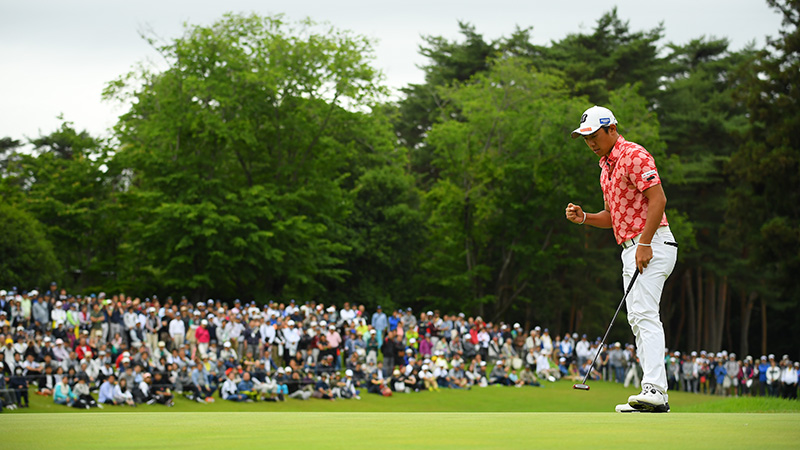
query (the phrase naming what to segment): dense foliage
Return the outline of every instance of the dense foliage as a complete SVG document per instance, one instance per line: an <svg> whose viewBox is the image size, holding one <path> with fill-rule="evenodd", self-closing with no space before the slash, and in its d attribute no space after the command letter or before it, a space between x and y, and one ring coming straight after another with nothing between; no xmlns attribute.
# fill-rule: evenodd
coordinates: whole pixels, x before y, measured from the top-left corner
<svg viewBox="0 0 800 450"><path fill-rule="evenodd" d="M187 26L184 35L167 43L150 42L168 64L162 71L141 66L109 84L106 97L127 106L108 142L96 139L67 122L51 133L29 140L33 152L19 151L23 143L9 137L0 140L2 215L0 287L42 285L51 279L76 291L121 290L133 295L185 295L191 298L302 299L459 311L533 324L546 324L557 333L573 330L600 334L620 297L618 250L609 232L573 226L563 219L563 208L570 200L594 211L602 207L595 156L568 136L584 109L596 103L608 106L617 114L623 136L644 145L657 158L669 201L667 214L681 245L679 264L667 284L661 306L670 347L755 352L765 349L798 349L798 337L774 339L800 319L800 193L799 2L767 0L785 15L784 28L762 49L730 50L728 40L702 37L686 43L664 42L662 27L636 32L611 9L590 32L572 34L547 46L533 45L531 29L510 30L510 35L489 42L471 25L461 23L462 41L427 35L419 51L427 58L424 83L405 87L401 101L388 102L380 73L372 66L373 43L362 37L305 21L290 25L281 16L227 15L211 26ZM622 340L629 334L620 326L614 331Z"/></svg>

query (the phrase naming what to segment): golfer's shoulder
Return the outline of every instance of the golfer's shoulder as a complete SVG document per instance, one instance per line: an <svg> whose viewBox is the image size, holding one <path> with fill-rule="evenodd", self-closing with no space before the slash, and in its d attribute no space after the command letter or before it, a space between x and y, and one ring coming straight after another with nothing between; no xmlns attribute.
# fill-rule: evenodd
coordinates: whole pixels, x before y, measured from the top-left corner
<svg viewBox="0 0 800 450"><path fill-rule="evenodd" d="M617 144L619 151L619 163L626 166L633 165L641 166L644 161L652 161L653 159L652 155L640 144L622 139Z"/></svg>

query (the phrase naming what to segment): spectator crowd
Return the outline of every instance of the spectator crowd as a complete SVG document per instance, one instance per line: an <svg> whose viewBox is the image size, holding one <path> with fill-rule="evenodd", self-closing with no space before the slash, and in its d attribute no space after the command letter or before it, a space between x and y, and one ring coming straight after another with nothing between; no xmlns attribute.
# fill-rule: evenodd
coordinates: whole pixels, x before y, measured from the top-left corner
<svg viewBox="0 0 800 450"><path fill-rule="evenodd" d="M4 346L0 364L0 408L28 407L30 393L51 397L55 403L84 409L114 405L134 407L143 403L173 406L176 395L204 404L220 400L243 402L263 401L360 399L363 393L382 395L503 385L520 388L563 379L582 380L598 355L589 378L638 386L641 375L633 345L616 343L606 346L575 333L552 336L547 328L524 330L520 324L488 323L480 317L425 311L416 314L412 309L368 312L364 305L343 304L341 308L314 302L270 302L260 307L253 302L209 300L193 303L185 298L131 298L123 294L71 295L53 283L47 291L0 290L0 341ZM734 353L664 351L670 389L717 395L753 395L797 398L798 363L771 355L738 359Z"/></svg>

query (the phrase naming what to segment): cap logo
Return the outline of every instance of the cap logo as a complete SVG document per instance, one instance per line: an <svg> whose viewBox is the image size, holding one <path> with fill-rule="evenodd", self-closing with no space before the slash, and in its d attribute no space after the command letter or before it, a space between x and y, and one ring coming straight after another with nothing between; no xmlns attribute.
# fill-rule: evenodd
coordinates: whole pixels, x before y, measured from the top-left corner
<svg viewBox="0 0 800 450"><path fill-rule="evenodd" d="M581 124L585 122L587 120L588 116L587 114L583 114L580 122Z"/></svg>
<svg viewBox="0 0 800 450"><path fill-rule="evenodd" d="M582 128L581 127L580 132L588 132L592 131L592 127L587 127L586 128Z"/></svg>
<svg viewBox="0 0 800 450"><path fill-rule="evenodd" d="M600 118L599 121L601 125L606 125L610 124L610 118Z"/></svg>

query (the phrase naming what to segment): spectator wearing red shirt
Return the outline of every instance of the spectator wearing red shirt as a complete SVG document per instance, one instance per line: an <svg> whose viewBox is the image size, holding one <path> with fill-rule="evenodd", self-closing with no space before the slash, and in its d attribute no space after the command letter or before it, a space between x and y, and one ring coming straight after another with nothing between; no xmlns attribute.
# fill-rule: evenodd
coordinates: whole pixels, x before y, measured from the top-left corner
<svg viewBox="0 0 800 450"><path fill-rule="evenodd" d="M195 336L198 346L198 350L202 358L207 355L210 340L210 333L208 329L208 322L206 319L202 319L199 327L195 331Z"/></svg>
<svg viewBox="0 0 800 450"><path fill-rule="evenodd" d="M677 244L669 228L665 212L666 198L653 157L640 145L625 140L618 132L616 119L611 111L606 108L595 106L585 111L578 128L572 132L572 138L582 136L586 144L600 159L599 164L601 168L600 182L604 200L604 210L593 214L584 212L580 206L570 203L566 209L566 218L574 223L591 225L600 228L612 228L617 242L622 246L623 286L627 286L636 269L640 274L627 299L628 319L636 339L637 349L643 371L642 393L629 397L627 404L618 405L617 412L645 411L652 412L668 412L667 381L662 357L665 344L664 332L659 313L660 299L664 283L673 270L677 257Z"/></svg>

